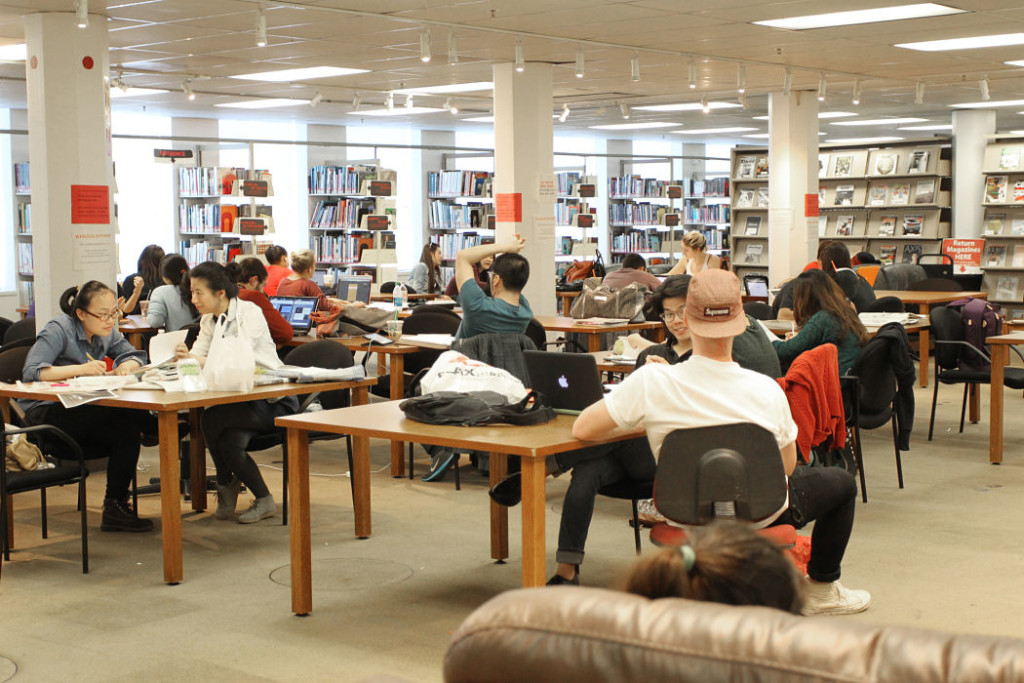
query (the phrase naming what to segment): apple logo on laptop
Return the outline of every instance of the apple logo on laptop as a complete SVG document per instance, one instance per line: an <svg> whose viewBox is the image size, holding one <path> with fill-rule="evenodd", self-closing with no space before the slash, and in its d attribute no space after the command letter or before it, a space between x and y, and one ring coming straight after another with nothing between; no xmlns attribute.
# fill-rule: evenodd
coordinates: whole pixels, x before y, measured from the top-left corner
<svg viewBox="0 0 1024 683"><path fill-rule="evenodd" d="M564 374L558 378L558 384L561 388L566 389L570 386Z"/></svg>

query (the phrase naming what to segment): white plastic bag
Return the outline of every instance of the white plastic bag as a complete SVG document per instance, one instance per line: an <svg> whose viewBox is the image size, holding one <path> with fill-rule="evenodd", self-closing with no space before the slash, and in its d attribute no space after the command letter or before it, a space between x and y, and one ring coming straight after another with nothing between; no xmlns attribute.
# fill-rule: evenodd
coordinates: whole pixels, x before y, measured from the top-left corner
<svg viewBox="0 0 1024 683"><path fill-rule="evenodd" d="M203 372L207 388L214 391L252 391L254 384L255 360L250 339L246 334L240 317L236 317L237 334L233 336L225 336L226 322L218 321L215 325Z"/></svg>
<svg viewBox="0 0 1024 683"><path fill-rule="evenodd" d="M445 351L435 362L421 380L421 390L424 394L439 391L467 392L488 390L504 395L512 403L522 400L528 393L522 382L506 371L469 358L455 351Z"/></svg>

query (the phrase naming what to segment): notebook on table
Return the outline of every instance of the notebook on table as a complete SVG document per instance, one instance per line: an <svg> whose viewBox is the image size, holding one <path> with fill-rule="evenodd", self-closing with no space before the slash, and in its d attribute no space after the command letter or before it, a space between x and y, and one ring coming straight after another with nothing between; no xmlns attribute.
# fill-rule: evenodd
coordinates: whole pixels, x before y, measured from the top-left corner
<svg viewBox="0 0 1024 683"><path fill-rule="evenodd" d="M319 301L319 297L301 297L273 296L269 298L272 305L292 327L294 332L300 335L308 333L312 325L312 315L316 310Z"/></svg>
<svg viewBox="0 0 1024 683"><path fill-rule="evenodd" d="M544 396L555 411L559 413L577 415L585 408L603 398L604 390L595 359L592 355L579 353L565 353L527 350L523 352L526 368L529 375L531 388Z"/></svg>

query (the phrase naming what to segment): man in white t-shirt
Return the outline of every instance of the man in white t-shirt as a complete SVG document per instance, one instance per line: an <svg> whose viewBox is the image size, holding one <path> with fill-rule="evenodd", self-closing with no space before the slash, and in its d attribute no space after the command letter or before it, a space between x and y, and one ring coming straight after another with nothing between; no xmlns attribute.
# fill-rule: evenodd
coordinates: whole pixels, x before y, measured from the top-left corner
<svg viewBox="0 0 1024 683"><path fill-rule="evenodd" d="M658 455L664 438L675 429L752 422L769 430L777 440L789 482L789 505L772 523L786 523L801 527L814 520L804 614L851 614L865 610L871 601L868 592L847 589L838 582L841 561L852 529L857 487L853 476L840 468L797 467L796 429L785 394L776 382L761 374L742 368L731 359L732 339L748 326L742 307L740 283L732 272L712 268L696 275L690 284L683 314L693 342L693 357L677 365L649 364L635 370L611 395L585 409L574 424L573 435L582 440L597 439L614 430L632 431L644 427L653 453ZM559 562L557 574L566 580L575 577L576 567Z"/></svg>

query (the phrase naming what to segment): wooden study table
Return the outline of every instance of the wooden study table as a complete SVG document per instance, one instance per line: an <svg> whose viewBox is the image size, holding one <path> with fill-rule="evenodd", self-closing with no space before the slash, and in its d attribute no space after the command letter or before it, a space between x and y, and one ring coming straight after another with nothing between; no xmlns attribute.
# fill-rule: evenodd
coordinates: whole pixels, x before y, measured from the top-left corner
<svg viewBox="0 0 1024 683"><path fill-rule="evenodd" d="M918 314L928 317L932 305L943 305L962 298L972 297L986 300L988 292L972 291L961 291L957 292L943 291L882 290L874 290L877 298L892 296L899 298L908 309L916 305ZM927 388L929 380L929 372L930 334L927 328L919 330L919 385Z"/></svg>
<svg viewBox="0 0 1024 683"><path fill-rule="evenodd" d="M14 310L19 314L21 319L25 319L27 316L29 310L29 306L19 306Z"/></svg>
<svg viewBox="0 0 1024 683"><path fill-rule="evenodd" d="M645 321L637 323L627 323L599 326L579 325L577 320L569 317L539 315L534 317L539 321L546 331L566 333L570 332L583 334L587 336L588 344L588 352L595 352L600 350L600 334L611 333L627 334L644 330L654 330L656 338L659 342L664 340L664 324L660 321Z"/></svg>
<svg viewBox="0 0 1024 683"><path fill-rule="evenodd" d="M624 375L631 373L636 367L635 363L631 364L606 360L609 355L613 355L611 351L606 350L589 353L594 357L597 364L597 368L600 373L618 373Z"/></svg>
<svg viewBox="0 0 1024 683"><path fill-rule="evenodd" d="M570 316L571 307L575 299L581 294L581 290L563 291L556 291L556 296L560 301L560 306L562 311L562 315L567 317Z"/></svg>
<svg viewBox="0 0 1024 683"><path fill-rule="evenodd" d="M637 433L619 435L601 442L581 442L571 436L574 417L561 415L551 422L530 426L499 425L472 427L430 425L406 419L395 401L277 418L276 424L287 429L289 468L289 496L292 610L297 616L312 612L312 587L309 490L308 431L316 431L352 435L353 463L352 480L355 493L356 536L363 538L370 536L369 438L397 439L426 444L490 452L490 482L492 486L505 479L507 455L521 455L522 491L522 581L524 586L542 586L546 579L545 510L545 456L600 443L607 443L635 437ZM499 561L508 557L508 509L490 501L491 558Z"/></svg>
<svg viewBox="0 0 1024 683"><path fill-rule="evenodd" d="M144 316L140 315L129 315L122 319L119 324L119 330L137 350L145 350L143 342L143 335L157 333L161 328L153 327L148 324Z"/></svg>
<svg viewBox="0 0 1024 683"><path fill-rule="evenodd" d="M258 386L249 392L203 392L191 393L136 389L119 389L117 397L95 401L96 405L154 411L158 414L161 491L161 530L163 549L164 582L174 585L183 581L181 510L179 486L180 476L178 426L178 411L189 410L192 508L197 511L205 510L207 501L206 482L205 444L200 426L201 410L212 406L250 401L275 397L336 390L351 389L353 405L367 404L369 386L375 384L375 380L362 380L302 384L292 383ZM55 390L32 389L28 386L0 383L0 408L5 418L9 418L9 401L14 398L60 401Z"/></svg>
<svg viewBox="0 0 1024 683"><path fill-rule="evenodd" d="M996 336L986 337L985 342L990 345L991 359L990 402L990 441L989 445L990 463L997 464L1002 463L1003 457L1004 369L1008 361L1010 345L1024 344L1024 332L1019 331Z"/></svg>
<svg viewBox="0 0 1024 683"><path fill-rule="evenodd" d="M433 293L413 293L411 294L405 294L408 300L431 300L441 296ZM387 293L379 293L377 294L372 294L370 298L371 301L393 303L393 294Z"/></svg>

